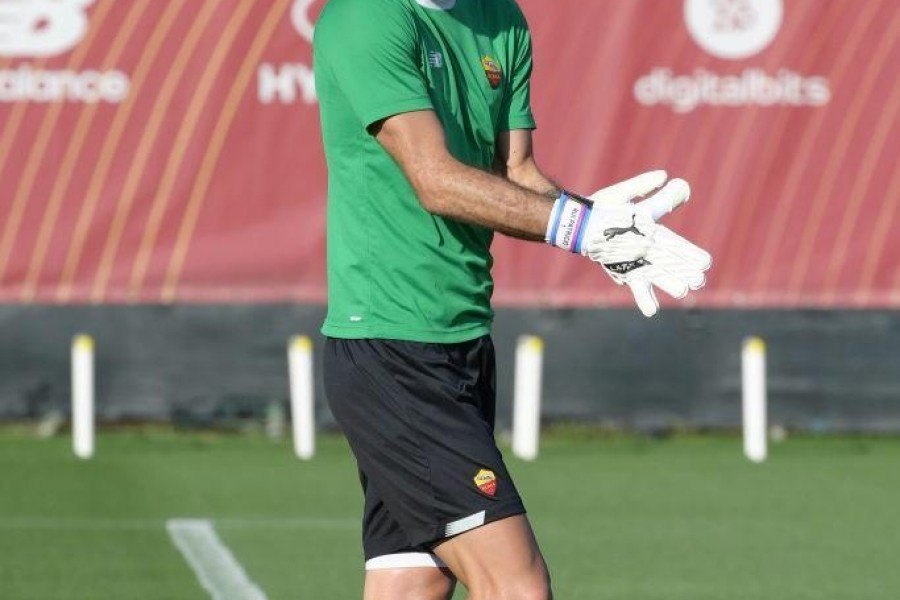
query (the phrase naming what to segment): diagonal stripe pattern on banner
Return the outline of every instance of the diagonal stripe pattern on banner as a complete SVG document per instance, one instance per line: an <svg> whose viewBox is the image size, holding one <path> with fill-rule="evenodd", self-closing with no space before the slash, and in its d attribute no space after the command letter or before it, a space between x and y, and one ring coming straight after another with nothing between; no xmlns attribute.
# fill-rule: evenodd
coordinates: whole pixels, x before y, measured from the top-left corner
<svg viewBox="0 0 900 600"><path fill-rule="evenodd" d="M165 79L155 95L155 103L142 133L129 168L104 245L97 272L92 286L91 299L97 303L104 299L107 284L131 210L139 191L141 181L175 94L186 72L188 64L210 22L212 15L219 6L219 0L206 0L196 14L195 19L180 45L178 52L168 71Z"/></svg>
<svg viewBox="0 0 900 600"><path fill-rule="evenodd" d="M748 237L766 207L763 191L770 182L770 178L765 175L751 178L749 187L742 193L743 200L735 215L734 221L738 224L736 229L729 232L729 241L724 254L716 259L722 264L732 264L734 260L748 252ZM800 72L809 72L821 57L821 53L833 36L836 26L847 19L846 13L856 9L851 3L839 10L840 5L834 5L827 13L827 20L813 26L814 35L804 40L802 57L798 63ZM756 155L754 163L759 174L769 174L775 169L787 135L788 129L795 117L797 110L787 107L780 109L776 122L768 129L764 144ZM747 273L742 269L728 269L717 282L722 290L733 290L737 279ZM737 168L737 164L729 165L721 170L727 173L729 169ZM744 287L744 293L754 291ZM719 197L713 193L713 198Z"/></svg>
<svg viewBox="0 0 900 600"><path fill-rule="evenodd" d="M879 250L878 255L880 256L889 240L896 244L897 240L896 236L891 237L889 232L896 231L892 227L897 216L900 194L900 169L896 169L887 188L885 198L895 200L886 203L889 207L886 215L882 215L879 220L879 230L875 233ZM893 271L887 277L891 282L887 291L892 304L900 304L900 263L894 262L888 259L885 266ZM877 271L873 265L871 272L867 273L864 282L874 282ZM871 287L866 291L871 294Z"/></svg>
<svg viewBox="0 0 900 600"><path fill-rule="evenodd" d="M44 162L46 152L54 134L64 103L56 103L49 108L43 118L41 127L32 145L17 187L10 212L7 218L0 240L0 283L3 280L29 199L40 168ZM100 4L93 16L88 36L74 51L68 62L67 68L73 70L80 68L102 29L103 24L115 4L115 0L108 0Z"/></svg>
<svg viewBox="0 0 900 600"><path fill-rule="evenodd" d="M129 123L135 106L141 95L149 73L167 37L184 5L184 0L174 0L169 2L164 14L154 26L152 35L144 47L138 64L133 73L129 96L119 108L108 131L91 177L76 223L73 235L70 242L56 296L58 302L68 302L73 292L72 288L90 230L93 224L94 215L108 181L112 163L117 154L122 137Z"/></svg>
<svg viewBox="0 0 900 600"><path fill-rule="evenodd" d="M73 134L70 139L42 220L21 294L21 300L26 303L33 301L45 258L48 251L66 190L74 173L76 163L81 154L87 136L98 110L98 104L88 104L82 110ZM133 3L122 25L119 29L105 58L100 71L108 70L117 64L128 42L132 37L135 31L142 23L142 18L151 0L141 0Z"/></svg>
<svg viewBox="0 0 900 600"><path fill-rule="evenodd" d="M771 279L784 269L777 262L784 248L776 241L784 239L790 221L791 209L795 204L794 200L802 196L801 187L804 176L808 174L809 165L820 141L820 136L828 133L826 118L829 112L823 110L816 113L809 122L802 138L800 148L794 155L788 178L778 196L790 200L781 205L776 212L768 229L768 243L764 244L753 278L753 286L764 289L772 285ZM842 41L848 50L840 54L830 74L831 79L836 87L842 85L847 77L853 74L853 69L859 62L856 56L862 46L861 41L867 37L869 29L877 16L880 3L871 2L862 4L859 11L854 14L852 28Z"/></svg>
<svg viewBox="0 0 900 600"><path fill-rule="evenodd" d="M243 568L228 548L221 540L209 520L195 519L171 519L166 524L166 528L172 540L194 572L202 586L214 600L267 600L266 595L258 585L251 581Z"/></svg>
<svg viewBox="0 0 900 600"><path fill-rule="evenodd" d="M875 134L864 155L860 173L847 204L845 217L842 221L826 269L824 299L825 305L835 305L839 290L839 279L848 257L854 231L866 200L871 197L870 192L876 170L881 164L895 164L896 158L886 151L891 134L895 135L900 125L900 78L898 78L874 129ZM864 253L863 276L859 279L867 285L872 285L864 279L870 265L877 265L882 257L882 246L880 241L885 225L890 222L895 207L900 202L900 198L885 196L885 207L874 226ZM861 289L869 291L869 287L862 288L855 286L857 290Z"/></svg>
<svg viewBox="0 0 900 600"><path fill-rule="evenodd" d="M735 175L741 173L741 166L747 154L754 156L757 149L753 143L757 127L756 120L771 108L755 105L744 109L729 123L721 125L715 123L710 136L721 127L730 127L729 141L723 153L714 148L706 151L698 167L716 165L716 175L710 188L708 213L696 238L702 246L721 234L721 223L726 219L741 228L750 227L752 221L731 216L739 213L745 206L755 207L754 196L742 196L742 202L728 203L721 200L744 187L735 184ZM775 71L778 66L787 64L791 56L798 56L804 46L816 47L815 43L797 35L797 31L805 25L805 19L797 17L779 33L787 40L768 52L761 67ZM721 239L724 247L737 235L735 228L730 228ZM747 177L747 180L766 179L758 174L754 177ZM783 107L778 110L781 115L789 111ZM722 115L726 110L718 109L717 114Z"/></svg>
<svg viewBox="0 0 900 600"><path fill-rule="evenodd" d="M235 80L221 113L200 169L179 229L173 253L166 276L161 298L165 303L175 300L175 292L200 211L206 198L209 186L227 137L241 101L251 80L252 75L273 32L285 14L290 4L289 0L281 0L273 5L256 35Z"/></svg>
<svg viewBox="0 0 900 600"><path fill-rule="evenodd" d="M132 271L129 286L129 296L135 300L140 295L160 230L174 190L178 175L184 166L184 159L210 97L210 92L222 69L226 58L253 7L253 2L240 2L223 30L185 115L182 126L172 148L158 189L152 201L150 211Z"/></svg>
<svg viewBox="0 0 900 600"><path fill-rule="evenodd" d="M30 106L30 103L24 102L17 102L13 106L8 117L4 121L3 132L0 136L0 175L1 177L13 147L13 142L17 136L19 129L23 122L26 109ZM35 70L42 70L45 66L48 60L43 58L30 63ZM4 69L10 66L11 61L7 59L3 63Z"/></svg>
<svg viewBox="0 0 900 600"><path fill-rule="evenodd" d="M809 274L817 237L823 233L830 236L834 233L821 226L829 208L833 208L832 199L838 197L838 176L841 172L852 141L868 108L875 103L871 101L874 88L882 74L893 78L897 77L897 65L886 60L897 43L898 38L892 34L900 28L900 10L892 18L885 34L875 50L870 55L861 81L854 93L853 103L843 116L835 141L831 144L827 163L816 190L812 196L812 206L788 282L789 303L798 302L804 281ZM851 207L842 205L843 214L842 224L850 223L846 213Z"/></svg>

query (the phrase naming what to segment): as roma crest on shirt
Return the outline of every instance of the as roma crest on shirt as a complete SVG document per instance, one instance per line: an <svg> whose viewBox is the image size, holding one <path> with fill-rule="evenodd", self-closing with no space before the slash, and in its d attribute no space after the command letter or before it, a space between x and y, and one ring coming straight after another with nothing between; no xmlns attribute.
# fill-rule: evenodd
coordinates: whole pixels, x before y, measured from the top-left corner
<svg viewBox="0 0 900 600"><path fill-rule="evenodd" d="M496 494L497 484L497 479L493 471L486 469L481 469L474 478L474 482L480 491L486 495L492 497Z"/></svg>
<svg viewBox="0 0 900 600"><path fill-rule="evenodd" d="M490 84L493 89L497 89L501 84L503 76L502 70L498 62L494 58L489 55L485 55L482 59L482 65Z"/></svg>

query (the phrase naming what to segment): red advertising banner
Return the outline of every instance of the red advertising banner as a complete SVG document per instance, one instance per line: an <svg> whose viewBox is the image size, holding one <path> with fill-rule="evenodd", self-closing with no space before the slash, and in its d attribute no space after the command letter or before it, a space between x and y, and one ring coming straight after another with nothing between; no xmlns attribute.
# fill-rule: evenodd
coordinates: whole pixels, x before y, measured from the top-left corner
<svg viewBox="0 0 900 600"><path fill-rule="evenodd" d="M325 301L325 179L311 61L311 39L320 0L0 0L0 300L7 302L236 302ZM666 223L712 251L716 261L707 287L692 300L702 306L900 306L900 188L900 2L891 0L521 0L534 34L535 70L533 85L537 159L548 175L583 194L645 170L662 168L693 183L693 201ZM627 305L631 299L589 263L542 246L498 237L495 246L498 303L528 305Z"/></svg>

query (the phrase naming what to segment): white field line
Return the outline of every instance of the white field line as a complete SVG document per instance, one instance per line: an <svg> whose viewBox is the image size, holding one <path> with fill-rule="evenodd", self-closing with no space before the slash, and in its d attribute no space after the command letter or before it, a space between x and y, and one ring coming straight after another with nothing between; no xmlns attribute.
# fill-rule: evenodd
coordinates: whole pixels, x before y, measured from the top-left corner
<svg viewBox="0 0 900 600"><path fill-rule="evenodd" d="M101 518L20 516L2 516L0 520L0 531L7 530L87 531L133 531L148 530L157 531L164 523L163 519L140 518ZM359 530L359 520L355 518L329 517L230 517L213 520L218 529L246 529L250 528L283 529L342 530L349 531Z"/></svg>
<svg viewBox="0 0 900 600"><path fill-rule="evenodd" d="M199 519L171 519L166 524L168 533L193 570L202 586L214 600L267 600L265 593L249 578L241 565L216 533L211 521Z"/></svg>

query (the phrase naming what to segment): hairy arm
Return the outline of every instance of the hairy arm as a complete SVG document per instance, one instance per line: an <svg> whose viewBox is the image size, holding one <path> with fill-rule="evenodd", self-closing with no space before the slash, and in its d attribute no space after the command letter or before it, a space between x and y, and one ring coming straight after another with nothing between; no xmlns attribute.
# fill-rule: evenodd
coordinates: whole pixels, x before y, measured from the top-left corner
<svg viewBox="0 0 900 600"><path fill-rule="evenodd" d="M560 196L562 189L543 174L539 169L534 159L532 134L531 130L520 129L516 130L501 132L497 140L497 155L495 159L495 171L499 174L518 186L549 197L554 200Z"/></svg>
<svg viewBox="0 0 900 600"><path fill-rule="evenodd" d="M532 191L531 185L522 185L507 175L508 179L470 167L456 160L447 150L442 126L433 111L415 111L396 115L388 118L373 127L375 137L399 165L412 185L423 207L433 214L483 226L519 239L543 241L554 200L549 194L551 183L545 180L543 185L532 175L528 175L528 182L546 188L540 192ZM514 166L512 170L525 176L526 170Z"/></svg>

